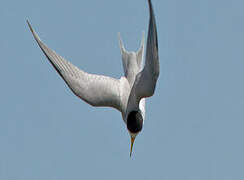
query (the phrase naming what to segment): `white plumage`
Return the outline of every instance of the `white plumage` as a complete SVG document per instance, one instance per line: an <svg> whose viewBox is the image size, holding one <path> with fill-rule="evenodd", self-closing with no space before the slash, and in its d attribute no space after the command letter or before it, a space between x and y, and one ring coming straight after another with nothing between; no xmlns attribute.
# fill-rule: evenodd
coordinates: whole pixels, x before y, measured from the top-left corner
<svg viewBox="0 0 244 180"><path fill-rule="evenodd" d="M152 5L150 0L148 0L150 16L147 43L145 63L143 68L144 40L144 32L142 39L140 49L136 52L129 52L125 50L123 43L119 35L120 48L123 62L124 75L119 79L115 79L107 76L91 74L84 72L56 53L44 44L33 29L28 21L27 22L32 33L35 39L47 58L72 91L77 96L92 106L103 106L115 108L121 112L124 122L127 123L127 116L133 111L140 112L144 121L145 117L145 98L153 95L155 90L156 84L159 74L159 67L158 48L156 24ZM130 132L135 139L136 133ZM133 139L132 145L133 145L134 139Z"/></svg>

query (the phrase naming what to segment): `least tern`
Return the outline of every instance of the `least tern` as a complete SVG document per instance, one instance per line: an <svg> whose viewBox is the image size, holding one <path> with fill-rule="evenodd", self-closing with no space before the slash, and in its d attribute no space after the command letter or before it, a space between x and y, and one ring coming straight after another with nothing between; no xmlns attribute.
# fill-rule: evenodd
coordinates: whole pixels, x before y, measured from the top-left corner
<svg viewBox="0 0 244 180"><path fill-rule="evenodd" d="M136 137L142 129L145 117L145 98L152 96L155 90L156 84L159 74L159 68L158 45L156 23L151 0L148 0L150 17L149 18L149 22L146 52L145 62L143 65L144 53L144 33L142 38L140 47L137 52L130 52L126 50L119 34L119 43L122 56L124 75L120 79L116 79L101 75L90 74L81 70L59 55L42 42L27 20L28 25L37 43L49 61L58 73L63 79L74 94L89 104L97 107L101 106L108 107L112 107L120 111L123 119L126 125L131 138L130 157L131 155L134 142Z"/></svg>

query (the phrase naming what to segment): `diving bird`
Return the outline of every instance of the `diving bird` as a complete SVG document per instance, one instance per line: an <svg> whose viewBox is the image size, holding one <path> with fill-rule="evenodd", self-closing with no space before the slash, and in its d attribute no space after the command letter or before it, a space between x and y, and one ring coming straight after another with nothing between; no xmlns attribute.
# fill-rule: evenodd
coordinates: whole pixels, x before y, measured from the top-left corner
<svg viewBox="0 0 244 180"><path fill-rule="evenodd" d="M151 0L148 0L150 18L149 16L149 25L148 30L145 63L143 63L144 55L144 33L142 38L140 47L137 52L130 52L125 49L121 38L119 34L119 42L123 65L124 75L120 79L116 79L101 75L90 74L81 70L59 55L42 42L27 20L28 25L37 43L53 67L63 79L74 94L89 104L96 107L111 107L116 109L121 112L123 120L126 125L131 138L130 155L131 156L133 146L135 138L142 130L145 117L145 98L149 97L153 95L156 87L156 83L159 75L159 65L158 46L156 22L152 5Z"/></svg>

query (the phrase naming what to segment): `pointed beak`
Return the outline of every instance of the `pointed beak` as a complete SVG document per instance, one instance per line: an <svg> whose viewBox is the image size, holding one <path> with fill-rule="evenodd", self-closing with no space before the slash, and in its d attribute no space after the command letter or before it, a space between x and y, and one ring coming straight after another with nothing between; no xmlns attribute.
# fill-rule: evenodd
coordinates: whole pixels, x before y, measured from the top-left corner
<svg viewBox="0 0 244 180"><path fill-rule="evenodd" d="M130 158L132 154L133 145L135 140L135 137L133 136L131 136L131 143L130 154Z"/></svg>

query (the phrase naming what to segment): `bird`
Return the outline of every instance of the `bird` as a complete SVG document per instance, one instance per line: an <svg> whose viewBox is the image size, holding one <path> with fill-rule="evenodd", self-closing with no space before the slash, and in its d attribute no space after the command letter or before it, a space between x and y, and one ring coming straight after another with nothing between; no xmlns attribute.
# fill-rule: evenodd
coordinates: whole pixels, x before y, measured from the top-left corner
<svg viewBox="0 0 244 180"><path fill-rule="evenodd" d="M117 79L102 75L90 74L80 69L48 47L45 43L43 43L27 19L27 23L34 38L48 60L74 94L87 103L95 107L111 107L117 109L121 114L124 122L130 135L131 144L130 147L130 158L131 156L134 142L136 137L142 130L145 118L145 98L153 96L160 71L159 63L157 31L156 22L153 8L151 0L148 0L149 12L149 21L147 38L145 62L144 61L144 34L143 32L141 43L138 51L127 51L124 46L121 36L118 34L119 43L122 60L124 75Z"/></svg>

